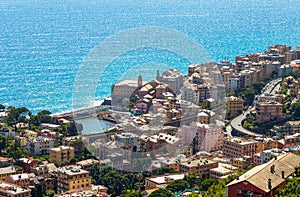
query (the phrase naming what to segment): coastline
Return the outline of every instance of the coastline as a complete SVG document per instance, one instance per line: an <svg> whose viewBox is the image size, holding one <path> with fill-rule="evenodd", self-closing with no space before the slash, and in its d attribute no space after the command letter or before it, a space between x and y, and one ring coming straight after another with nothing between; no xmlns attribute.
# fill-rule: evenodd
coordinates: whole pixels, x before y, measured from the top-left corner
<svg viewBox="0 0 300 197"><path fill-rule="evenodd" d="M55 117L59 116L57 117L66 116L71 116L81 113L89 113L91 109L92 110L95 110L100 107L101 107L104 101L105 100L103 100L95 102L95 105L93 106L82 108L70 110L71 111L59 112L51 115Z"/></svg>

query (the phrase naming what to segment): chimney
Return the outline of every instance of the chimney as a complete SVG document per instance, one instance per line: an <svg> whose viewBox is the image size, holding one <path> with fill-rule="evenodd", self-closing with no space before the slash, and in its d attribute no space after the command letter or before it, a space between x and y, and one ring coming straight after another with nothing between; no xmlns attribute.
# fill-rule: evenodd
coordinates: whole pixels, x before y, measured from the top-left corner
<svg viewBox="0 0 300 197"><path fill-rule="evenodd" d="M285 179L285 174L283 170L281 173L283 179Z"/></svg>
<svg viewBox="0 0 300 197"><path fill-rule="evenodd" d="M269 177L268 182L268 189L271 190L272 189L271 180Z"/></svg>
<svg viewBox="0 0 300 197"><path fill-rule="evenodd" d="M237 175L236 180L239 180L239 176L238 177Z"/></svg>
<svg viewBox="0 0 300 197"><path fill-rule="evenodd" d="M273 174L275 171L275 165L273 164L270 168L270 172Z"/></svg>

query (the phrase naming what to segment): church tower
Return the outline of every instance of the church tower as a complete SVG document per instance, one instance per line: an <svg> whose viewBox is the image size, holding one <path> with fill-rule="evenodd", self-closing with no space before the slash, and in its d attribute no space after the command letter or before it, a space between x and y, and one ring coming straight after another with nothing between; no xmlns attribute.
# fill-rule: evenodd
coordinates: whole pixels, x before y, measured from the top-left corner
<svg viewBox="0 0 300 197"><path fill-rule="evenodd" d="M142 81L142 76L140 74L138 77L138 88L141 88L143 84Z"/></svg>
<svg viewBox="0 0 300 197"><path fill-rule="evenodd" d="M159 70L157 70L156 79L158 80L160 76Z"/></svg>

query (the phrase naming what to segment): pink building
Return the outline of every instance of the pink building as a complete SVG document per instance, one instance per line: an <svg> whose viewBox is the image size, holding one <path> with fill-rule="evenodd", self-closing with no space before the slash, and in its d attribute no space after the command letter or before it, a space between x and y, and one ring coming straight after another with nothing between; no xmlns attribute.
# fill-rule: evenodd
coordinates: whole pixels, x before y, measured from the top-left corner
<svg viewBox="0 0 300 197"><path fill-rule="evenodd" d="M147 112L151 102L149 101L151 100L146 99L142 99L138 101L135 105L135 113L140 114L148 113Z"/></svg>
<svg viewBox="0 0 300 197"><path fill-rule="evenodd" d="M203 150L208 152L218 150L222 148L224 135L222 129L217 127L213 127L207 124L203 124L194 122L189 125L191 126L182 126L181 128L178 132L177 137L184 139L184 143L189 144L187 143L193 144L195 150L198 151Z"/></svg>
<svg viewBox="0 0 300 197"><path fill-rule="evenodd" d="M282 111L283 107L281 103L275 102L260 102L256 104L256 111L257 113L256 117L259 122L271 121L272 120L281 119L282 117Z"/></svg>

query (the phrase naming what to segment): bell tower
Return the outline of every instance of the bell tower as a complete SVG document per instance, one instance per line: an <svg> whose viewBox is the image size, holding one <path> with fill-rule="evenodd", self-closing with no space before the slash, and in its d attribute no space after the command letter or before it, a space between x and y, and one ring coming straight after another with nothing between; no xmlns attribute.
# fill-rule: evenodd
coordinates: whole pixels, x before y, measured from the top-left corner
<svg viewBox="0 0 300 197"><path fill-rule="evenodd" d="M138 77L138 88L141 88L143 84L142 81L142 76L140 74Z"/></svg>

